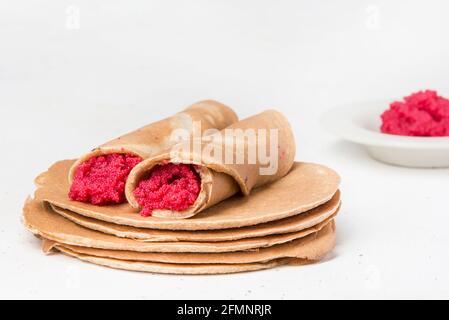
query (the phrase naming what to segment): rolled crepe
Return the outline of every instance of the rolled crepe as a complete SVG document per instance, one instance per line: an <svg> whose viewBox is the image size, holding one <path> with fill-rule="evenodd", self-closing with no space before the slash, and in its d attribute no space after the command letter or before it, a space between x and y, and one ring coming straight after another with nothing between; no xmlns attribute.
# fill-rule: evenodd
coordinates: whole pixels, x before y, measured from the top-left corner
<svg viewBox="0 0 449 320"><path fill-rule="evenodd" d="M259 114L238 122L219 132L193 141L184 141L174 146L168 151L160 155L146 159L136 166L129 175L125 189L125 193L128 201L134 208L142 208L135 193L141 182L148 178L155 166L163 166L171 163L192 165L199 175L200 181L200 190L196 199L187 209L178 211L162 208L152 210L151 214L155 217L179 219L189 218L206 209L240 192L245 196L249 195L252 189L277 180L286 175L293 165L295 156L295 145L294 136L290 124L282 114L274 110L268 110Z"/></svg>
<svg viewBox="0 0 449 320"><path fill-rule="evenodd" d="M222 129L238 121L238 117L232 109L216 101L211 100L207 100L196 103L171 117L150 124L106 143L79 158L72 166L69 172L69 184L72 185L76 173L80 165L93 158L110 154L124 154L138 157L145 159L160 153L178 142L174 139L175 130L184 130L183 132L189 134L198 129L202 132L212 129Z"/></svg>

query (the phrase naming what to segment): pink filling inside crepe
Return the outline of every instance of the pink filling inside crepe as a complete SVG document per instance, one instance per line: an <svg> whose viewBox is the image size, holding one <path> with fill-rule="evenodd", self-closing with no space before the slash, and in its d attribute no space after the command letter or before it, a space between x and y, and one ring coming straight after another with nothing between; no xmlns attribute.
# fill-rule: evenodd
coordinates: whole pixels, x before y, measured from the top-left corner
<svg viewBox="0 0 449 320"><path fill-rule="evenodd" d="M155 209L166 209L176 211L183 211L190 207L196 200L199 194L201 187L201 180L198 174L192 165L182 164L176 164L171 163L163 165L158 165L151 171L147 178L141 181L134 192L137 201L142 208L141 216L150 216Z"/></svg>
<svg viewBox="0 0 449 320"><path fill-rule="evenodd" d="M69 194L69 198L74 201L78 201L98 205L120 204L126 201L125 194L125 187L126 181L130 172L136 165L142 161L140 157L128 154L110 154L102 156L93 157L77 167Z"/></svg>

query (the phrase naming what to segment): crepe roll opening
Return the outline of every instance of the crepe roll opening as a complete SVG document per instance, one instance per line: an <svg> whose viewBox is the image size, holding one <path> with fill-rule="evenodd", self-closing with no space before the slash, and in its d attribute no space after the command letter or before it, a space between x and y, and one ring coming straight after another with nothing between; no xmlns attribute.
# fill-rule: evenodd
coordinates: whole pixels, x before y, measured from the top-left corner
<svg viewBox="0 0 449 320"><path fill-rule="evenodd" d="M180 164L171 163L157 164L149 171L147 175L140 180L133 194L141 209L141 216L151 216L154 210L161 210L184 211L193 205L196 201L201 190L201 178L198 169L195 165L179 163Z"/></svg>
<svg viewBox="0 0 449 320"><path fill-rule="evenodd" d="M72 169L70 176L71 187L68 195L71 200L98 205L107 205L120 204L126 202L125 191L125 187L128 176L132 169L143 160L140 156L132 153L122 152L114 152L102 153L94 152L80 160Z"/></svg>

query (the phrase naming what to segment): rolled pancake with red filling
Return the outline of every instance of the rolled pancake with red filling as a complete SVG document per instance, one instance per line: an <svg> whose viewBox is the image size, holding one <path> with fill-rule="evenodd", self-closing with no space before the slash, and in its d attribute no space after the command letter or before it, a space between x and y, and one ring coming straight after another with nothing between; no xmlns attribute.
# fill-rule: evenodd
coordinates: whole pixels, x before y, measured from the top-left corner
<svg viewBox="0 0 449 320"><path fill-rule="evenodd" d="M173 146L169 152L145 160L133 168L128 178L125 190L127 199L131 206L142 209L142 215L149 215L162 218L182 219L191 217L208 208L240 192L247 197L253 189L271 183L285 176L293 166L296 148L293 132L287 119L280 113L274 110L269 110L238 122L221 131L194 141L185 141Z"/></svg>
<svg viewBox="0 0 449 320"><path fill-rule="evenodd" d="M218 102L211 100L199 102L168 118L150 124L106 143L79 158L70 169L68 177L70 186L69 196L72 200L100 205L118 204L126 201L124 189L127 178L132 168L142 160L160 153L180 141L175 139L175 131L181 129L190 136L197 129L202 133L211 129L223 129L239 120L233 110Z"/></svg>

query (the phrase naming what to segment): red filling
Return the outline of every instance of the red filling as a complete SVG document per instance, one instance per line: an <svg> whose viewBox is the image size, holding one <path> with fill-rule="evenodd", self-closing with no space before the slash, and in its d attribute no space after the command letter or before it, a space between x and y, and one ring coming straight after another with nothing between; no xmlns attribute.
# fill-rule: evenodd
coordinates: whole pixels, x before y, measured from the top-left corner
<svg viewBox="0 0 449 320"><path fill-rule="evenodd" d="M170 163L163 165L158 165L151 171L148 177L140 182L134 193L135 197L142 208L141 215L145 217L151 215L154 209L167 209L175 211L183 211L190 207L196 200L200 191L201 186L200 177L192 165L180 164L174 164Z"/></svg>
<svg viewBox="0 0 449 320"><path fill-rule="evenodd" d="M382 121L381 131L384 133L409 136L449 136L449 100L440 96L435 91L428 90L418 92L404 98L404 101L398 101L390 104L390 108L381 115Z"/></svg>
<svg viewBox="0 0 449 320"><path fill-rule="evenodd" d="M127 178L130 172L142 159L137 156L126 154L109 154L103 156L93 157L80 165L76 170L72 185L69 194L71 200L101 205L118 204L125 202L125 186Z"/></svg>

